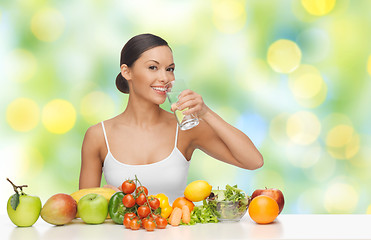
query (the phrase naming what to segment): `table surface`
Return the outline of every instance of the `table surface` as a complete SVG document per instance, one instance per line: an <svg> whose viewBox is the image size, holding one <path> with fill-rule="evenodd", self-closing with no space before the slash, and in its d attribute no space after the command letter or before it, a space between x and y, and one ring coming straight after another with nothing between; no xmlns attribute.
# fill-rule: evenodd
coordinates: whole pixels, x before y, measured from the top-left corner
<svg viewBox="0 0 371 240"><path fill-rule="evenodd" d="M148 232L142 229L136 231L128 229L121 225L114 224L111 220L106 220L105 223L97 225L89 225L82 222L81 219L76 219L72 222L63 226L54 226L47 223L40 218L32 227L16 227L10 220L7 215L0 215L0 221L1 239L25 239L29 240L46 239L44 240L57 239L69 240L78 239L128 239L132 240L137 239L169 239L173 240L190 239L194 240L201 239L371 239L371 215L362 214L358 215L350 214L346 215L290 214L281 214L273 223L265 225L260 225L253 222L247 213L240 222L227 223L198 224L191 226L181 226L173 227L169 225L166 229L157 229L152 232Z"/></svg>

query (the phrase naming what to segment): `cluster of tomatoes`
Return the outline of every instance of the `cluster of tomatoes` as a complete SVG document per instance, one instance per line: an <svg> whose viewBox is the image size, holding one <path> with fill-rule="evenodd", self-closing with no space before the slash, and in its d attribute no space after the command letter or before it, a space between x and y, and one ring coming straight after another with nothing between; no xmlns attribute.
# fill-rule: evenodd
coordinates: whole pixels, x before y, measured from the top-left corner
<svg viewBox="0 0 371 240"><path fill-rule="evenodd" d="M122 183L121 189L125 195L122 200L124 206L133 210L134 211L129 212L124 215L123 225L128 229L137 230L143 227L148 231L152 231L156 228L161 229L165 229L168 223L166 219L155 213L160 206L160 202L157 198L152 196L148 196L148 190L146 187L142 186L137 187L133 180L127 180Z"/></svg>

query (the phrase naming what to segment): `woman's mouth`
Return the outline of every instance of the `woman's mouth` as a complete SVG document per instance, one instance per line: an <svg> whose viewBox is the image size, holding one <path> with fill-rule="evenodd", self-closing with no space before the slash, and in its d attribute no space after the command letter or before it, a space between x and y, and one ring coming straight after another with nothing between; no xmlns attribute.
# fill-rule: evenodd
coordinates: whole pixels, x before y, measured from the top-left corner
<svg viewBox="0 0 371 240"><path fill-rule="evenodd" d="M153 89L159 94L165 95L168 90L168 88L166 87L152 87L152 89Z"/></svg>

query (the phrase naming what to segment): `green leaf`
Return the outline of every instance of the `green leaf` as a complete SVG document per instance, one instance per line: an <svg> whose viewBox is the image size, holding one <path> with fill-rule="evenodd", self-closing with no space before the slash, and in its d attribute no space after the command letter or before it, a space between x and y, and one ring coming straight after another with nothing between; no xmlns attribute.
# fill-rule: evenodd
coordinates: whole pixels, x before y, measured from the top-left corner
<svg viewBox="0 0 371 240"><path fill-rule="evenodd" d="M11 206L15 211L17 207L18 207L19 203L19 194L17 193L13 195L12 196L10 202Z"/></svg>

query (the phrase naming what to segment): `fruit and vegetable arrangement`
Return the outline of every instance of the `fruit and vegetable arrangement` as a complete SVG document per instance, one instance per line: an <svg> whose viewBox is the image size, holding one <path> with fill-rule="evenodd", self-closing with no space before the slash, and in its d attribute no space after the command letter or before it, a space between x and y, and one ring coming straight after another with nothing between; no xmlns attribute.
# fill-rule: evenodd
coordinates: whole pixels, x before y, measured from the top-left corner
<svg viewBox="0 0 371 240"><path fill-rule="evenodd" d="M114 223L122 225L128 229L137 230L142 228L148 231L153 231L157 229L165 229L168 225L172 226L201 224L228 221L238 221L248 212L252 220L259 224L265 224L273 222L283 209L284 203L284 197L281 191L277 189L256 189L250 197L236 185L232 186L227 184L224 189L213 189L205 180L199 180L189 183L184 191L184 196L180 196L170 205L168 197L164 194L148 195L148 189L140 183L139 179L135 175L135 179L129 179L124 181L119 192L109 188L92 188L82 189L70 194L61 193L51 196L42 207L40 197L28 195L22 190L28 185L17 186L7 178L12 185L15 192L9 199L7 205L8 216L15 225L25 227L32 226L40 216L45 222L55 225L64 225L79 217L85 224L101 224L110 218ZM193 203L199 202L200 206Z"/></svg>

